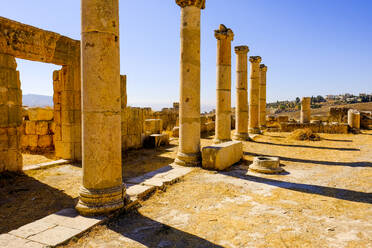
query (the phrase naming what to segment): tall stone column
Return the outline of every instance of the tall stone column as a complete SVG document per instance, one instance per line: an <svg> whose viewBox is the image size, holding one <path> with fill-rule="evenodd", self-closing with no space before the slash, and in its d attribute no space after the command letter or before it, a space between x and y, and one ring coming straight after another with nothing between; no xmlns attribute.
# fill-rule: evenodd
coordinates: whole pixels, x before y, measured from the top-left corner
<svg viewBox="0 0 372 248"><path fill-rule="evenodd" d="M125 187L122 178L121 143L121 98L119 40L119 0L104 1L100 0L81 0L82 34L81 46L82 70L82 148L83 182L80 192L80 199L76 208L82 215L92 215L105 214L124 206Z"/></svg>
<svg viewBox="0 0 372 248"><path fill-rule="evenodd" d="M260 67L261 57L259 56L252 56L248 59L251 63L250 68L250 86L249 107L249 123L248 132L252 134L258 134L260 133L259 124L259 95L260 73Z"/></svg>
<svg viewBox="0 0 372 248"><path fill-rule="evenodd" d="M267 66L266 66L263 64L261 64L260 67L260 76L259 95L259 126L261 130L265 129L266 127L266 78Z"/></svg>
<svg viewBox="0 0 372 248"><path fill-rule="evenodd" d="M311 118L311 98L309 97L303 97L301 103L301 109L300 122L303 123L309 123Z"/></svg>
<svg viewBox="0 0 372 248"><path fill-rule="evenodd" d="M227 28L222 24L221 24L218 30L215 30L215 37L217 40L217 82L216 93L217 97L216 118L216 122L214 143L220 143L225 142L231 140L231 42L234 37L232 30Z"/></svg>
<svg viewBox="0 0 372 248"><path fill-rule="evenodd" d="M249 50L248 46L235 46L236 60L236 109L235 126L236 130L233 139L238 140L249 140L248 129L248 97L247 86L248 84L247 79L248 75L247 72L248 62L248 58L247 53L248 55Z"/></svg>
<svg viewBox="0 0 372 248"><path fill-rule="evenodd" d="M201 162L200 145L200 23L201 9L205 9L205 0L176 0L176 2L181 8L181 41L180 80L180 86L179 131L179 149L174 163L185 166L199 166Z"/></svg>

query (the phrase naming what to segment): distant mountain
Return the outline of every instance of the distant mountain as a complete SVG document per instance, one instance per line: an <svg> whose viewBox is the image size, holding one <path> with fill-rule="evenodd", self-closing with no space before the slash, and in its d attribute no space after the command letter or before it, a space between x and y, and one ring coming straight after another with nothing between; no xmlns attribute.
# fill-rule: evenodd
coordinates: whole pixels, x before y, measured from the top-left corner
<svg viewBox="0 0 372 248"><path fill-rule="evenodd" d="M51 96L42 95L32 94L25 94L27 95L23 95L22 101L22 105L24 106L33 107L40 107L53 106L53 97Z"/></svg>

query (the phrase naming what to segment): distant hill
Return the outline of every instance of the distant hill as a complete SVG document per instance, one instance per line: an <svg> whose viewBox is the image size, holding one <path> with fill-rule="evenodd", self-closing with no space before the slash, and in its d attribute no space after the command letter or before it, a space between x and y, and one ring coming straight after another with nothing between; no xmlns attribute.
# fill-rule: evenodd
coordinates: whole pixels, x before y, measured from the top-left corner
<svg viewBox="0 0 372 248"><path fill-rule="evenodd" d="M42 95L32 94L25 94L27 95L23 95L22 102L23 106L34 107L40 107L53 106L53 97L51 96Z"/></svg>

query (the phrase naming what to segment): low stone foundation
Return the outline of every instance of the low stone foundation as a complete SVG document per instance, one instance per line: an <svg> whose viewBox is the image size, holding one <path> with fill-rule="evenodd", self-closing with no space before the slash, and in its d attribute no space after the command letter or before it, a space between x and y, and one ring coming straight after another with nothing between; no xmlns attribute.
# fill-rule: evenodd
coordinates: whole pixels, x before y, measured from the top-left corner
<svg viewBox="0 0 372 248"><path fill-rule="evenodd" d="M280 131L283 132L291 132L295 130L300 129L308 128L317 133L321 133L342 134L347 134L349 129L348 124L344 123L291 123L287 122L285 123L281 123L280 126Z"/></svg>

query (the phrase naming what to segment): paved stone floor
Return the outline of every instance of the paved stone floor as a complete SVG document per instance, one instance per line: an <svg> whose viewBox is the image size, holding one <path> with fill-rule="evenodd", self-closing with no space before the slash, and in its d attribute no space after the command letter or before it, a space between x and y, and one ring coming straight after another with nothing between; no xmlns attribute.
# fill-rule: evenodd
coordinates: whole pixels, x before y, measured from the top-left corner
<svg viewBox="0 0 372 248"><path fill-rule="evenodd" d="M286 139L287 134L273 133L257 136L254 142L245 142L244 147L246 163L242 163L225 172L217 172L196 169L164 192L159 192L146 201L142 202L142 206L138 211L120 216L105 224L97 226L80 238L69 243L65 247L208 247L331 247L339 248L346 247L372 247L372 132L358 135L321 135L324 140L315 142L290 141ZM264 175L246 171L255 154L272 155L280 155L286 173L279 175ZM210 141L204 140L204 144Z"/></svg>

